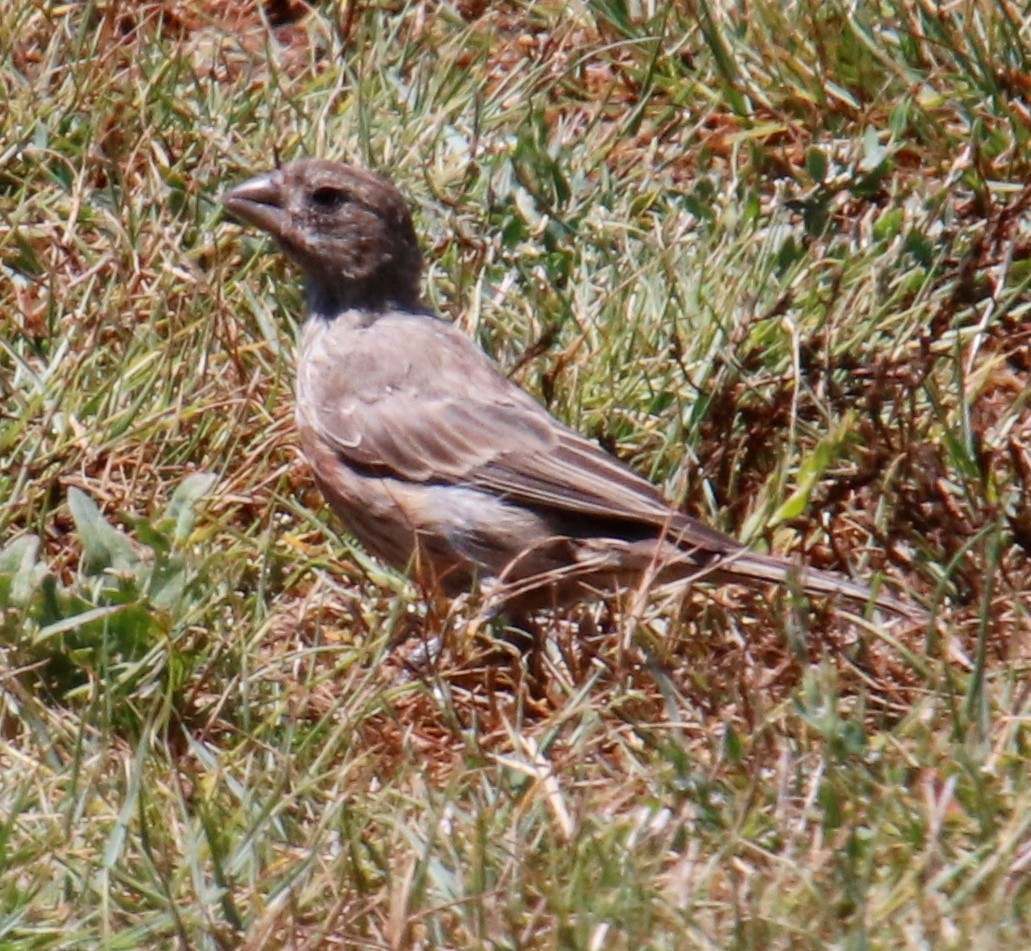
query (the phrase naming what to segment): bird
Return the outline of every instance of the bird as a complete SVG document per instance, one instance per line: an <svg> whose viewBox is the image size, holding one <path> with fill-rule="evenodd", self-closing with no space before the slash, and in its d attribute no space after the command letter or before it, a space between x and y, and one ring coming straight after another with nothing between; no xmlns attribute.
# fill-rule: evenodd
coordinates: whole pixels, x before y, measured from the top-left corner
<svg viewBox="0 0 1031 951"><path fill-rule="evenodd" d="M562 422L508 377L470 337L432 311L421 298L422 255L407 200L389 179L361 168L315 157L294 160L228 189L221 199L230 215L269 234L304 276L306 315L298 343L295 414L301 447L322 494L353 536L374 556L414 577L423 588L452 598L478 587L505 617L531 617L535 612L566 609L582 601L609 597L643 583L772 583L912 619L926 617L918 606L862 582L759 552L672 507L653 483Z"/></svg>

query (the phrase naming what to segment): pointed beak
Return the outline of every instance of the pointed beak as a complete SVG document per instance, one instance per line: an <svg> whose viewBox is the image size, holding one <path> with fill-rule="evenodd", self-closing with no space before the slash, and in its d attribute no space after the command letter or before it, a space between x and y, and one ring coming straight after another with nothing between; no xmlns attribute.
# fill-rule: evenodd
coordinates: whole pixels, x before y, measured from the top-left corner
<svg viewBox="0 0 1031 951"><path fill-rule="evenodd" d="M280 170L276 170L255 177L227 191L222 197L223 206L236 218L246 223L252 224L277 237L283 233L287 220L287 213L283 205L283 176Z"/></svg>

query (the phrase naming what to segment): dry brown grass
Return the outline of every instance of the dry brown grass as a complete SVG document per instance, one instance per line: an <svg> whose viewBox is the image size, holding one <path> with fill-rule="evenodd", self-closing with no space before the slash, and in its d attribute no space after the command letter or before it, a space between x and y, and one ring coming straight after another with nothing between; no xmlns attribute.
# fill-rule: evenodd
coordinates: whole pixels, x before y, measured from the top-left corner
<svg viewBox="0 0 1031 951"><path fill-rule="evenodd" d="M1031 466L1027 33L1026 14L1009 4L896 4L873 15L832 4L574 4L22 3L0 12L0 302L0 897L0 942L6 947L1026 947L1030 796L1027 760ZM847 621L820 604L804 610L786 594L725 589L634 598L541 620L545 646L532 673L467 602L442 606L369 559L328 519L295 447L290 342L301 307L295 275L257 239L222 221L217 197L228 183L301 152L350 159L387 171L412 198L428 256L427 299L470 332L551 409L658 482L686 510L738 536L831 570L884 577L937 614L928 631Z"/></svg>

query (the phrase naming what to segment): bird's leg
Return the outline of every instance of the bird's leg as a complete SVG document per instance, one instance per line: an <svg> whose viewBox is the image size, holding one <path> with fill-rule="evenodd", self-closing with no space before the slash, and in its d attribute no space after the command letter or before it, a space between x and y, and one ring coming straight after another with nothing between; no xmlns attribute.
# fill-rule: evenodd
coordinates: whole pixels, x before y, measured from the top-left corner
<svg viewBox="0 0 1031 951"><path fill-rule="evenodd" d="M539 625L527 615L510 616L500 615L498 621L497 638L523 655L539 650L541 642L541 635Z"/></svg>
<svg viewBox="0 0 1031 951"><path fill-rule="evenodd" d="M510 616L495 614L489 629L496 646L491 658L500 662L504 657L511 665L514 682L526 679L531 695L535 697L539 696L543 683L543 635L537 622L528 615Z"/></svg>

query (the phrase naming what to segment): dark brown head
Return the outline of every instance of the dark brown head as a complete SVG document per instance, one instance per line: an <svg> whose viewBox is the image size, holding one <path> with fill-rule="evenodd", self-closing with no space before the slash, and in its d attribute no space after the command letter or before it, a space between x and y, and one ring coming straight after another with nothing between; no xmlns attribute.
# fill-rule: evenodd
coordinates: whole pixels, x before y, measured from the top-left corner
<svg viewBox="0 0 1031 951"><path fill-rule="evenodd" d="M421 259L410 213L403 197L390 181L357 168L319 159L302 159L251 179L225 193L222 203L231 214L268 232L306 274L310 306L327 316L346 307L379 307L389 303L411 307L418 305Z"/></svg>

